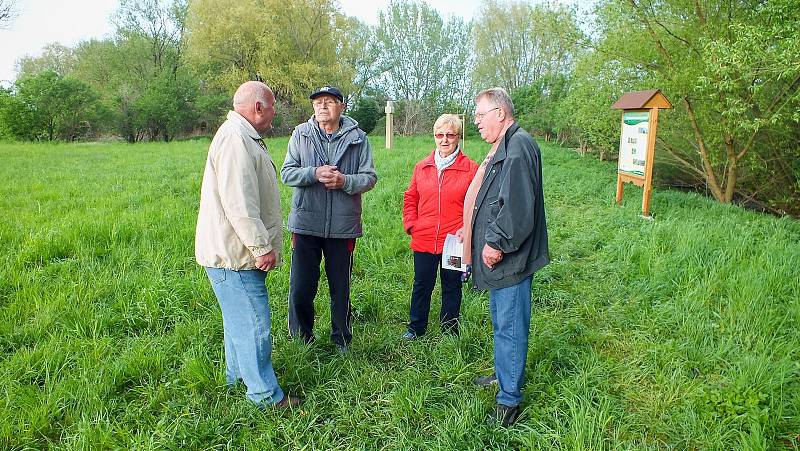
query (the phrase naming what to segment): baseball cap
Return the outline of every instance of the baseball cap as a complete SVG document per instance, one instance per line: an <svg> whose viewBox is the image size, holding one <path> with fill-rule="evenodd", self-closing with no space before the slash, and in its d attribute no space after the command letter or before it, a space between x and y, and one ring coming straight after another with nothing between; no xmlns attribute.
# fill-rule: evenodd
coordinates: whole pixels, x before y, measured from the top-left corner
<svg viewBox="0 0 800 451"><path fill-rule="evenodd" d="M309 97L312 100L322 95L330 95L336 98L341 102L343 102L343 96L338 88L333 86L326 85L314 91Z"/></svg>

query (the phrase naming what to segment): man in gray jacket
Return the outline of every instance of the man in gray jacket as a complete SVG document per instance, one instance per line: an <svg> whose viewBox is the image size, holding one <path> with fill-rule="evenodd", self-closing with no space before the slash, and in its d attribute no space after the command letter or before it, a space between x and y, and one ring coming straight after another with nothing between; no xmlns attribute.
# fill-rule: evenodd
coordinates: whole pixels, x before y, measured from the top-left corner
<svg viewBox="0 0 800 451"><path fill-rule="evenodd" d="M234 94L233 109L214 137L209 150L202 183L199 212L196 230L195 251L197 262L205 268L222 311L227 384L234 385L241 379L247 387L247 397L261 408L271 404L281 407L297 406L301 400L285 393L278 384L271 360L272 347L270 310L265 282L267 274L280 263L283 243L280 198L276 169L260 134L269 129L274 115L275 98L270 88L261 82L250 81L241 85Z"/></svg>
<svg viewBox="0 0 800 451"><path fill-rule="evenodd" d="M541 152L532 137L515 122L513 102L503 88L494 88L480 92L476 98L475 123L483 139L493 146L479 169L480 179L473 182L478 189L464 201L472 213L471 224L464 224L471 232L471 249L464 249L472 254L474 284L476 288L489 290L491 316L493 329L495 374L477 378L475 383L482 386L499 385L496 410L489 420L507 427L516 422L522 397L531 315L531 290L532 274L549 262L548 243L542 184Z"/></svg>
<svg viewBox="0 0 800 451"><path fill-rule="evenodd" d="M366 135L352 118L342 115L345 106L341 92L334 86L325 86L310 94L314 114L308 121L296 127L289 142L287 154L281 172L282 182L294 188L288 227L292 234L292 256L290 274L289 309L289 332L292 337L302 339L308 343L313 341L314 305L320 274L319 268L323 254L330 293L331 327L331 339L342 352L346 352L352 337L351 329L350 280L355 239L362 235L361 211L361 194L373 188L377 180L370 145Z"/></svg>

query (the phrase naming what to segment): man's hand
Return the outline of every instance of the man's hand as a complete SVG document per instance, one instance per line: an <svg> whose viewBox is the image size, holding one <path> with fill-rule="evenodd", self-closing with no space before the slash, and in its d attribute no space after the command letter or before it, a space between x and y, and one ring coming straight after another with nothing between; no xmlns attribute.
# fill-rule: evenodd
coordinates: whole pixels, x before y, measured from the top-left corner
<svg viewBox="0 0 800 451"><path fill-rule="evenodd" d="M274 250L266 254L256 258L256 264L257 268L263 271L268 272L276 267L277 261L276 254Z"/></svg>
<svg viewBox="0 0 800 451"><path fill-rule="evenodd" d="M455 232L455 236L457 240L459 243L463 242L463 227L461 227Z"/></svg>
<svg viewBox="0 0 800 451"><path fill-rule="evenodd" d="M337 189L342 189L344 185L345 180L345 176L337 170L334 174L334 179L330 182L325 184L326 189L332 190Z"/></svg>
<svg viewBox="0 0 800 451"><path fill-rule="evenodd" d="M487 244L485 244L482 253L482 259L485 265L491 269L498 263L503 259L503 255L502 251L494 249Z"/></svg>
<svg viewBox="0 0 800 451"><path fill-rule="evenodd" d="M339 172L336 166L326 165L316 167L315 175L318 181L324 185L325 185L326 189L341 189L344 184L345 178L343 174Z"/></svg>

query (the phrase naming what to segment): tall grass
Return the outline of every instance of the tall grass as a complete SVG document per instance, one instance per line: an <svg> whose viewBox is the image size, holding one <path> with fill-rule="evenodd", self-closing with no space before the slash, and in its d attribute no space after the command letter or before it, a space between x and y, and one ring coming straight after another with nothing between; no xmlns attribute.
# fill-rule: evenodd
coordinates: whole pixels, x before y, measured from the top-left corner
<svg viewBox="0 0 800 451"><path fill-rule="evenodd" d="M552 263L534 277L535 299L523 416L516 427L506 430L486 426L483 419L494 404L494 392L473 387L472 378L492 370L491 332L486 293L466 291L460 338L442 336L434 323L425 339L403 342L412 278L410 249L400 221L402 196L414 163L432 149L431 139L398 138L395 150L385 151L381 138L372 138L380 182L364 198L365 235L357 244L352 293L356 314L352 352L342 357L326 337L330 331L325 282L319 287L317 342L309 347L289 340L286 333L288 272L286 265L268 276L275 342L274 361L282 386L307 398L299 413L261 412L247 403L242 386L227 390L224 383L221 316L208 281L193 260L193 236L207 141L160 144L1 144L0 156L0 448L103 449L107 448L228 449L798 449L800 437L800 223L754 214L692 194L656 190L653 200L654 221L639 220L641 191L629 187L622 207L613 206L615 167L551 146L543 146L544 174ZM268 144L278 165L283 161L287 139L273 139ZM487 147L472 140L466 150L479 160ZM285 215L291 190L282 186ZM433 309L439 309L437 288Z"/></svg>

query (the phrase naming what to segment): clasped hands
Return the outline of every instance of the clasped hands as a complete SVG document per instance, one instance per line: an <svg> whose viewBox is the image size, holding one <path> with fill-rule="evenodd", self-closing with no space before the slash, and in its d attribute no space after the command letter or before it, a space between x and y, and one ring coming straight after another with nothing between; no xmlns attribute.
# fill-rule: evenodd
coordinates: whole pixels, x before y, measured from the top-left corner
<svg viewBox="0 0 800 451"><path fill-rule="evenodd" d="M344 185L345 179L344 174L338 171L337 166L327 165L316 167L315 174L317 180L325 186L325 188L330 190L337 189L341 189Z"/></svg>

